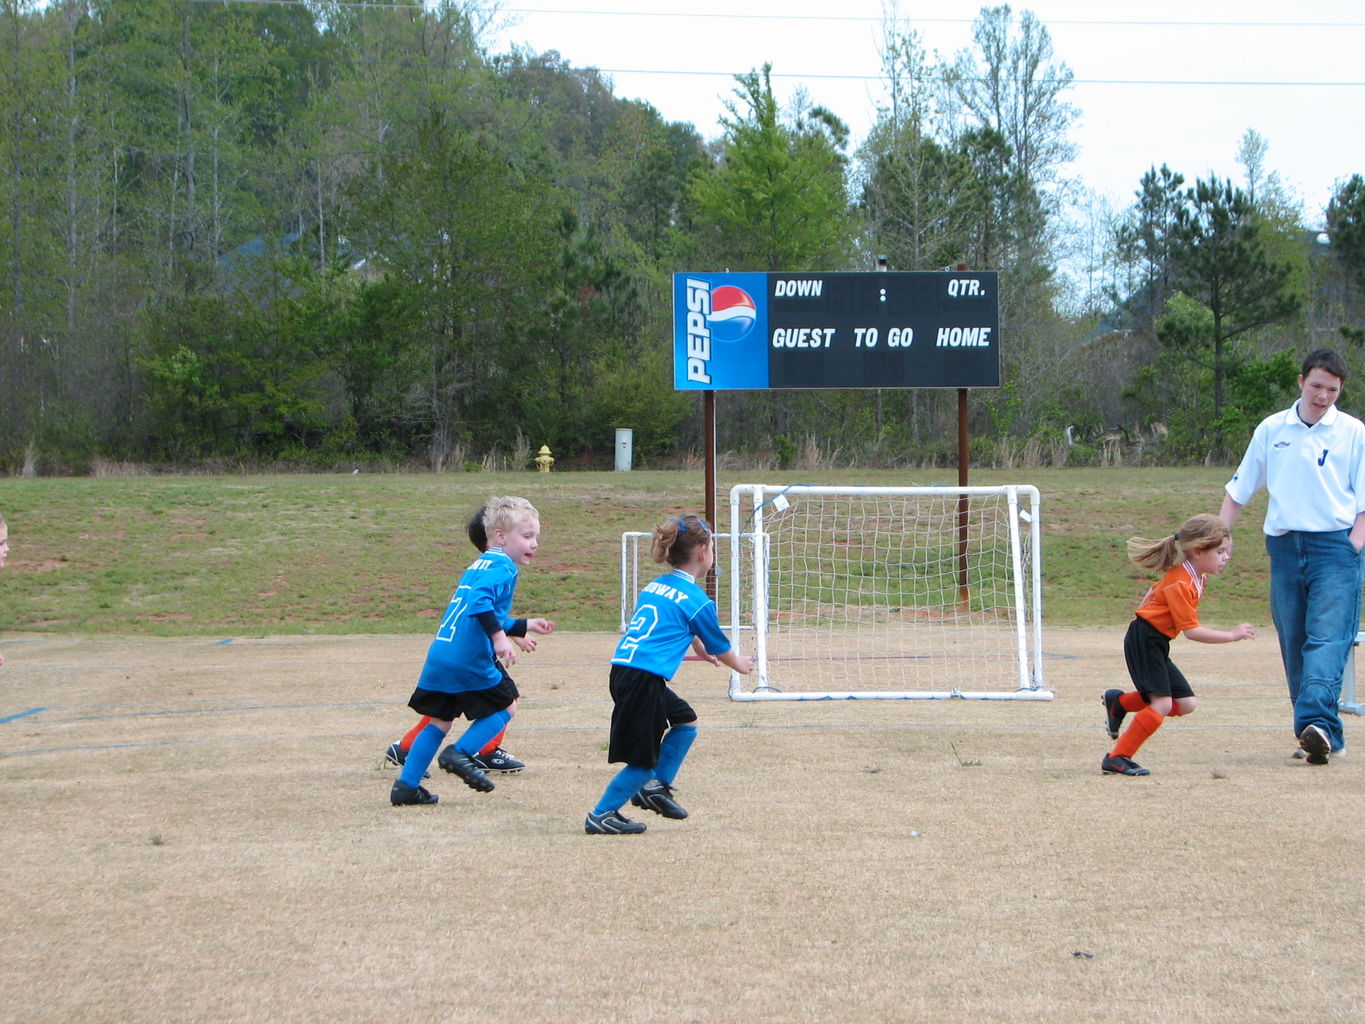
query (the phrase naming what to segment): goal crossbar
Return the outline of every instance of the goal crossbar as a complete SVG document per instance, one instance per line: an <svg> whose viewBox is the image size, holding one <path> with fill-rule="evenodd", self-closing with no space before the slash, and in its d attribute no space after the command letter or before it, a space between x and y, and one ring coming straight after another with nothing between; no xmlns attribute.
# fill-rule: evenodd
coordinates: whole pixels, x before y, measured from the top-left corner
<svg viewBox="0 0 1365 1024"><path fill-rule="evenodd" d="M1052 700L1042 673L1040 498L1036 488L1024 485L989 487L878 487L742 484L731 489L728 569L721 579L730 635L752 641L756 669L750 677L731 673L728 694L736 701L870 699Z"/></svg>

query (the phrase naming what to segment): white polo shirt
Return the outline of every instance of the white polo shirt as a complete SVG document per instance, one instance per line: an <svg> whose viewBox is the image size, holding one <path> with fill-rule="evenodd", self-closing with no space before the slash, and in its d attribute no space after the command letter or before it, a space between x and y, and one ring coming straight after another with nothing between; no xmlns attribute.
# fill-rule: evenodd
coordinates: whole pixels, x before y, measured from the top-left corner
<svg viewBox="0 0 1365 1024"><path fill-rule="evenodd" d="M1365 510L1365 424L1333 406L1311 427L1299 419L1297 402L1290 409L1269 416L1258 425L1236 472L1225 488L1229 498L1244 506L1262 486L1268 488L1269 500L1263 531L1274 536L1290 531L1325 532L1352 528L1358 514Z"/></svg>

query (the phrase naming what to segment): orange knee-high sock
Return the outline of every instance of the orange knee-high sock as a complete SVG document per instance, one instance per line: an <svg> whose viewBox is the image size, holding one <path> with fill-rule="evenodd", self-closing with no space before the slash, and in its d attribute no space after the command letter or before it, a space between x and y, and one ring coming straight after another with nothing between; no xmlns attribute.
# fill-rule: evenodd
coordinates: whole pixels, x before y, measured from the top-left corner
<svg viewBox="0 0 1365 1024"><path fill-rule="evenodd" d="M1117 701L1123 709L1130 713L1135 713L1140 711L1147 706L1147 702L1139 692L1135 690L1124 692Z"/></svg>
<svg viewBox="0 0 1365 1024"><path fill-rule="evenodd" d="M478 752L482 756L490 755L499 748L506 733L506 726L501 731Z"/></svg>
<svg viewBox="0 0 1365 1024"><path fill-rule="evenodd" d="M416 737L431 721L431 716L422 716L414 727L401 738L399 742L400 749L409 751Z"/></svg>
<svg viewBox="0 0 1365 1024"><path fill-rule="evenodd" d="M1164 717L1149 705L1135 715L1113 749L1110 756L1131 758L1145 741L1160 727Z"/></svg>

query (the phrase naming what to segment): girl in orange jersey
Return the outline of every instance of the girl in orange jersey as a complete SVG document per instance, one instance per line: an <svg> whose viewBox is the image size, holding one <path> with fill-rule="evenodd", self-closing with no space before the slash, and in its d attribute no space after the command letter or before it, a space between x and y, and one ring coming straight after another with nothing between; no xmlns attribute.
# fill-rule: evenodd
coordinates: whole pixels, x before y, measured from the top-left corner
<svg viewBox="0 0 1365 1024"><path fill-rule="evenodd" d="M1203 513L1187 520L1176 534L1155 542L1133 537L1127 543L1130 560L1165 575L1146 593L1124 638L1125 660L1136 690L1126 692L1112 688L1103 694L1109 736L1119 740L1100 764L1103 774L1142 776L1151 773L1131 759L1138 749L1161 725L1166 717L1192 714L1198 703L1188 681L1170 659L1170 641L1180 634L1202 643L1227 643L1255 637L1253 626L1244 622L1229 631L1199 625L1198 606L1208 574L1221 574L1231 556L1232 544L1228 528L1218 516ZM1120 728L1129 711L1135 716L1120 738Z"/></svg>

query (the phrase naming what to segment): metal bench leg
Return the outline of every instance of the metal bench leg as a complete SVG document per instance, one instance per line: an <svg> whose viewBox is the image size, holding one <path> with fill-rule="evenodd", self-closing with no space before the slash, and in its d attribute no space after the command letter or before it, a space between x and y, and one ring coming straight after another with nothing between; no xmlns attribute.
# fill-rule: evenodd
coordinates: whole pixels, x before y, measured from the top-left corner
<svg viewBox="0 0 1365 1024"><path fill-rule="evenodd" d="M1357 635L1355 642L1348 654L1339 701L1339 711L1358 715L1362 714L1362 708L1356 696L1355 647L1365 641L1365 631L1361 631Z"/></svg>

